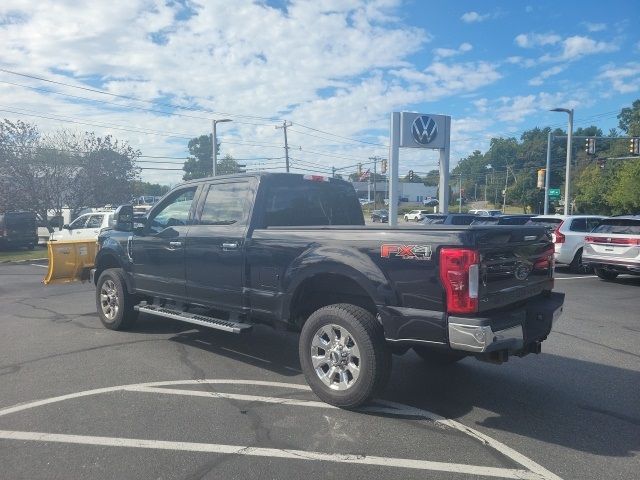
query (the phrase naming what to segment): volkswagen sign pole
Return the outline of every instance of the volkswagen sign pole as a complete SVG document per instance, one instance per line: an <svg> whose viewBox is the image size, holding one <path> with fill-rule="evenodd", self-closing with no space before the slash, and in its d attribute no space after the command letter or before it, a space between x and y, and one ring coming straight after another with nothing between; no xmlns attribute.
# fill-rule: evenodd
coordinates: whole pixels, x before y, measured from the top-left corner
<svg viewBox="0 0 640 480"><path fill-rule="evenodd" d="M390 178L389 201L389 225L397 226L399 162L399 151L400 147L409 148L438 149L440 154L439 159L440 174L439 189L439 211L448 214L449 192L450 130L450 123L451 119L449 116L424 114L408 112L393 112L391 116L390 143L390 156L389 174Z"/></svg>

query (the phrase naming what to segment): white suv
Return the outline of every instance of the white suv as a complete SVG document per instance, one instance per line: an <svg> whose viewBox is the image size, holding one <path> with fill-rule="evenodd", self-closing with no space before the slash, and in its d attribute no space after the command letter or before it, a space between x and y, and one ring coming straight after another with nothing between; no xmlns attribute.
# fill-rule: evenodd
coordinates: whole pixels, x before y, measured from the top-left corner
<svg viewBox="0 0 640 480"><path fill-rule="evenodd" d="M103 212L96 212L84 214L75 219L72 223L64 226L62 230L52 232L49 239L51 241L76 240L88 240L97 239L101 229L111 226L113 217L113 211L107 211Z"/></svg>
<svg viewBox="0 0 640 480"><path fill-rule="evenodd" d="M430 211L426 210L412 210L404 215L404 219L407 223L409 221L413 221L417 222L423 219L427 214L431 213Z"/></svg>
<svg viewBox="0 0 640 480"><path fill-rule="evenodd" d="M580 273L585 271L585 267L582 261L583 250L586 236L590 232L606 217L602 216L582 215L564 216L566 215L542 215L530 218L530 223L535 224L542 224L552 229L552 237L555 247L555 260L557 264L569 266L572 272Z"/></svg>

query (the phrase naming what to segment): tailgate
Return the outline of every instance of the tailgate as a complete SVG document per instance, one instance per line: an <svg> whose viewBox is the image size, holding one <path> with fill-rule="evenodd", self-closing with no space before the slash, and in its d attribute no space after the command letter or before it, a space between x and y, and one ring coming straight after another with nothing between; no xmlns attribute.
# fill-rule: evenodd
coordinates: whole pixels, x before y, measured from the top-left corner
<svg viewBox="0 0 640 480"><path fill-rule="evenodd" d="M492 226L493 227L472 228L480 257L479 311L482 312L521 302L553 288L553 257L554 247L545 228L524 226Z"/></svg>

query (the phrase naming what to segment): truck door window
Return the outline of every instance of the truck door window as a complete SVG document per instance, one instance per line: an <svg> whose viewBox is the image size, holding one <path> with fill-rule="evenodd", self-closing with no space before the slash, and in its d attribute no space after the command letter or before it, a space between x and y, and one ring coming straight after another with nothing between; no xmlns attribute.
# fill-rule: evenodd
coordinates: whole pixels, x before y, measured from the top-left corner
<svg viewBox="0 0 640 480"><path fill-rule="evenodd" d="M102 225L103 219L103 215L92 215L87 222L85 229L86 228L100 228Z"/></svg>
<svg viewBox="0 0 640 480"><path fill-rule="evenodd" d="M89 216L87 215L82 215L76 219L69 225L70 229L74 229L85 228L85 226Z"/></svg>
<svg viewBox="0 0 640 480"><path fill-rule="evenodd" d="M249 182L238 182L214 184L209 186L201 216L200 215L199 225L219 225L246 224L247 222L253 195L249 187Z"/></svg>
<svg viewBox="0 0 640 480"><path fill-rule="evenodd" d="M149 222L149 227L152 232L158 233L169 227L176 226L184 226L188 224L189 214L196 189L195 187L179 191L178 193L165 204L163 208L153 214Z"/></svg>

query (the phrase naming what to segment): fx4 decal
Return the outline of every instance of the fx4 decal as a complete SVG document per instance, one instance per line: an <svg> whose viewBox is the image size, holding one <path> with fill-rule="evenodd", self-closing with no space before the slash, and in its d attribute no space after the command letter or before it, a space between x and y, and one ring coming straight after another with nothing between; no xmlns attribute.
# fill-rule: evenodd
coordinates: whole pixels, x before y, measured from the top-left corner
<svg viewBox="0 0 640 480"><path fill-rule="evenodd" d="M430 260L432 255L432 249L430 245L413 245L391 244L381 244L380 254L382 258L399 257L404 259L425 260Z"/></svg>

